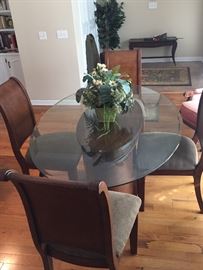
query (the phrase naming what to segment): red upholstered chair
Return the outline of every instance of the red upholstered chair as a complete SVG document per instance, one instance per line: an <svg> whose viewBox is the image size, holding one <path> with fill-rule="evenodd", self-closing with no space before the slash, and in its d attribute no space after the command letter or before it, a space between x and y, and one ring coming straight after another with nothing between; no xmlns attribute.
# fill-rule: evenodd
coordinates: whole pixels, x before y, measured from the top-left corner
<svg viewBox="0 0 203 270"><path fill-rule="evenodd" d="M195 130L196 126L197 117L197 113L200 99L203 88L198 88L200 89L196 89L193 91L188 91L185 93L185 97L188 99L186 101L182 103L180 110L180 113L182 117L184 123L188 126Z"/></svg>

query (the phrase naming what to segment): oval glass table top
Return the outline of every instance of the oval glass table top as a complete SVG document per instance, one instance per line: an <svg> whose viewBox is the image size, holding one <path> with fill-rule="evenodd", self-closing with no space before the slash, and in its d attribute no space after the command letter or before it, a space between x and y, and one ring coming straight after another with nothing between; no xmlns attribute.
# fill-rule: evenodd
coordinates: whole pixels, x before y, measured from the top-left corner
<svg viewBox="0 0 203 270"><path fill-rule="evenodd" d="M104 180L110 188L131 182L135 180L143 177L155 170L167 161L179 145L180 139L179 133L180 127L179 114L176 107L168 98L161 94L148 88L142 87L139 95L135 95L135 100L134 107L128 112L117 117L116 122L111 124L111 130L105 134L102 130L101 125L97 120L94 110L89 110L75 101L75 95L64 98L46 112L41 118L34 130L30 143L30 153L32 161L41 172L48 177L57 177L61 179L66 179L78 181L99 181Z"/></svg>

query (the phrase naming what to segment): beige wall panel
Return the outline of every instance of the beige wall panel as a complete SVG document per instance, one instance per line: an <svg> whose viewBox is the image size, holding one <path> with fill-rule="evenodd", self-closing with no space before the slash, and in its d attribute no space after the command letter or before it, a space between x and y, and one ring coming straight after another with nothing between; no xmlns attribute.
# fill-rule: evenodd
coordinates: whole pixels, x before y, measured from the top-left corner
<svg viewBox="0 0 203 270"><path fill-rule="evenodd" d="M80 80L75 42L75 37L73 23L71 0L11 0L10 3L19 49L21 59L25 77L26 86L31 99L38 100L52 100L59 99L67 95L75 92L80 86ZM56 31L62 29L68 29L68 39L56 39ZM46 40L39 40L38 33L40 31L46 31L48 39Z"/></svg>

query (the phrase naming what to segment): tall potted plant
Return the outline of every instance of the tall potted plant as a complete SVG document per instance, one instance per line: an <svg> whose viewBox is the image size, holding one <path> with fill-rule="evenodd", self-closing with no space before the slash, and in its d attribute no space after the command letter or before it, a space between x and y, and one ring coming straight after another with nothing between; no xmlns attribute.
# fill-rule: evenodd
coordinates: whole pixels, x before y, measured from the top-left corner
<svg viewBox="0 0 203 270"><path fill-rule="evenodd" d="M103 49L114 49L120 46L120 38L118 34L118 31L121 27L125 20L125 14L123 10L123 2L119 3L118 4L116 0L96 0L95 4L96 8L95 14L96 22L98 28L98 32L100 47Z"/></svg>

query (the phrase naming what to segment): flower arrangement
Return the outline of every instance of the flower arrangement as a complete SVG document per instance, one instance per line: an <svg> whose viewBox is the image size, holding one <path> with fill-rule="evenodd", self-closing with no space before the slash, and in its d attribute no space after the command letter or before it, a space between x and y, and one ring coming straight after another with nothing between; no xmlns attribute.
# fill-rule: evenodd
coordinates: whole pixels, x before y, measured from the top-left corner
<svg viewBox="0 0 203 270"><path fill-rule="evenodd" d="M96 108L107 107L111 108L118 113L122 113L127 112L134 102L132 89L131 88L131 81L122 79L121 74L117 71L119 71L119 65L111 70L108 70L105 64L98 63L96 67L90 74L86 74L83 78L83 82L87 82L87 88L81 88L80 94L77 95L76 98L79 103L81 100L83 104L91 109Z"/></svg>
<svg viewBox="0 0 203 270"><path fill-rule="evenodd" d="M105 129L109 129L109 122L115 121L116 115L122 113L126 113L131 106L133 105L134 101L131 83L130 79L124 80L119 72L119 66L114 67L112 70L108 70L105 64L98 63L96 67L90 74L86 74L83 78L83 82L87 82L86 88L80 88L76 94L76 98L77 102L82 102L86 106L91 109L95 109L102 108L103 123L108 123Z"/></svg>

